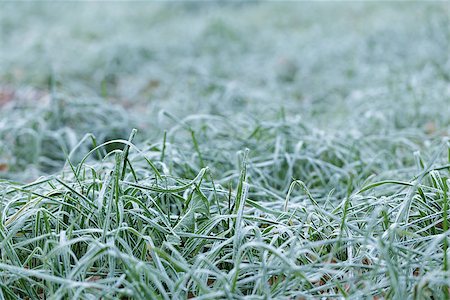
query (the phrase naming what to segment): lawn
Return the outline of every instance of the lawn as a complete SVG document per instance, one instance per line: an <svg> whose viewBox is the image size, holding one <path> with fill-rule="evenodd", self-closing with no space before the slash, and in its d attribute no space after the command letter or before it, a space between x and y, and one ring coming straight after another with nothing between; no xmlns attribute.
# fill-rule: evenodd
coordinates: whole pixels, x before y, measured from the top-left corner
<svg viewBox="0 0 450 300"><path fill-rule="evenodd" d="M450 10L448 2L223 2L56 2L0 3L0 299L450 299L450 179Z"/></svg>

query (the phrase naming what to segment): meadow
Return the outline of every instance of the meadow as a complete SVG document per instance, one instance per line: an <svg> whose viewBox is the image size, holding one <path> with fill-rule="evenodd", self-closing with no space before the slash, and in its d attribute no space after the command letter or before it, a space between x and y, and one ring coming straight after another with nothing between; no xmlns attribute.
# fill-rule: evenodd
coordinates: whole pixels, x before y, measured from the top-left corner
<svg viewBox="0 0 450 300"><path fill-rule="evenodd" d="M418 299L450 299L450 189L450 14L448 2L278 2L233 2L229 3L175 2L60 2L0 3L0 299Z"/></svg>

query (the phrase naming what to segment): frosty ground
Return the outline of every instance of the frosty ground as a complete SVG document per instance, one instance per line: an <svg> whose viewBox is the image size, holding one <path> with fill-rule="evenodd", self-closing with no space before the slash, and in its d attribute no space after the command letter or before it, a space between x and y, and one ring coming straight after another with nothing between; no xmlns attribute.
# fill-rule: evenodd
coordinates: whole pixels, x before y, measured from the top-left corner
<svg viewBox="0 0 450 300"><path fill-rule="evenodd" d="M261 299L358 298L383 299L448 299L450 276L448 257L449 229L450 111L449 8L446 2L415 3L236 3L227 5L196 3L65 3L1 3L0 125L0 299L97 299L186 299Z"/></svg>

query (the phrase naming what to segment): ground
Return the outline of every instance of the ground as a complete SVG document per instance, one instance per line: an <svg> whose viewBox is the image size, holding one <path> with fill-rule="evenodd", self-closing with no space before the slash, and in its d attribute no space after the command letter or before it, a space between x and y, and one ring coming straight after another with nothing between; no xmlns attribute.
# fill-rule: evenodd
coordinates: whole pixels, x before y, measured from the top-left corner
<svg viewBox="0 0 450 300"><path fill-rule="evenodd" d="M405 299L449 299L449 252L450 92L450 31L448 2L238 3L148 3L2 2L0 6L0 299L45 298L215 299L219 298L282 299L336 298Z"/></svg>

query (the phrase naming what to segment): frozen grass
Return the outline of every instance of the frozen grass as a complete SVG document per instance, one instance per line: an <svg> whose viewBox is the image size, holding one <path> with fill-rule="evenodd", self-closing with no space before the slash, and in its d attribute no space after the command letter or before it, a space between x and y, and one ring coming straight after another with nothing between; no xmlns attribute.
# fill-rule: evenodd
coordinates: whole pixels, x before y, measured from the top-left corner
<svg viewBox="0 0 450 300"><path fill-rule="evenodd" d="M0 299L188 299L271 299L347 298L354 299L450 299L449 241L450 105L448 42L448 7L443 3L375 4L240 4L227 6L188 4L46 4L1 4L2 39L5 43L0 75L2 83L17 90L0 112L0 254ZM19 49L16 43L26 35L26 41Z"/></svg>
<svg viewBox="0 0 450 300"><path fill-rule="evenodd" d="M105 103L102 99L90 98L77 99L55 94L42 96L38 98L28 90L22 97L4 106L0 112L0 162L8 172L6 173L8 177L25 181L31 180L40 174L54 172L60 170L71 150L76 147L83 135L89 132L95 135L98 142L103 142L110 139L126 137L132 126L132 122L124 109L116 105ZM107 149L112 150L113 145Z"/></svg>
<svg viewBox="0 0 450 300"><path fill-rule="evenodd" d="M318 296L361 298L367 296L390 298L443 299L449 294L448 247L448 172L450 165L450 148L448 144L436 145L437 153L427 160L417 155L416 175L405 181L394 179L378 181L368 175L385 166L380 158L365 162L355 159L362 147L346 149L344 145L280 147L257 154L242 152L236 153L235 162L222 163L218 157L213 158L200 146L187 153L161 142L140 150L128 140L109 141L123 144L123 150L111 151L99 164L88 163L90 156L96 156L108 143L92 149L78 166L70 165L62 174L41 178L27 186L3 182L1 214L1 295L5 298L51 296L57 298L100 298L131 297L141 299L199 297L203 299L238 298L245 296L292 298ZM280 125L298 127L298 123L264 123L272 130ZM268 147L263 138L270 135L260 128L263 137L257 144ZM213 160L211 168L201 167ZM277 132L275 139L279 139L283 132ZM334 186L334 191L327 190L326 186Z"/></svg>

